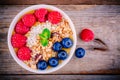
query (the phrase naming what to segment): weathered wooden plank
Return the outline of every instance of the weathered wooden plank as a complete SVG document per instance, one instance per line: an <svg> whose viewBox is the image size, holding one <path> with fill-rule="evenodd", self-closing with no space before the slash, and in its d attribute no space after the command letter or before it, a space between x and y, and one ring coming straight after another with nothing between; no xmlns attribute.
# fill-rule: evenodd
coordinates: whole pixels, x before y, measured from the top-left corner
<svg viewBox="0 0 120 80"><path fill-rule="evenodd" d="M119 44L120 36L120 26L119 28L120 22L120 6L111 5L100 5L96 6L90 5L86 6L88 5L58 5L57 7L61 8L63 10L69 15L73 22L74 22L77 33L77 47L82 47L86 49L86 55L84 58L80 59L77 59L74 55L72 58L70 62L61 69L57 71L52 73L53 74L120 74L120 50L120 42ZM35 73L31 73L22 68L15 62L11 56L7 46L7 34L9 26L10 23L16 14L26 7L31 5L15 5L7 6L9 5L2 6L1 4L0 9L0 58L0 63L1 67L0 70L0 74L33 74ZM93 30L95 34L95 40L91 42L86 43L84 42L79 39L79 32L84 28L89 28ZM73 65L74 63L74 67Z"/></svg>
<svg viewBox="0 0 120 80"><path fill-rule="evenodd" d="M116 61L117 60L120 60L117 58L120 58L116 55L114 55L114 53L108 53L110 54L112 55L106 55L109 54L106 52L102 53L98 53L101 51L93 51L95 52L88 50L86 51L88 51L86 56L82 59L77 59L74 55L72 58L69 63L59 70L51 74L120 74L119 65ZM0 73L3 74L33 74L35 73L30 73L30 72L25 70L16 63L12 58L10 54L9 53L8 55L9 51L0 51L1 54L0 55L1 56L0 61L1 68L0 69ZM116 58L116 60L115 59L113 58ZM74 68L73 66L74 63Z"/></svg>
<svg viewBox="0 0 120 80"><path fill-rule="evenodd" d="M98 4L96 5L101 4L120 4L120 1L118 0L33 0L35 1L31 0L20 0L18 1L14 0L10 0L4 1L6 0L0 0L0 4L11 4L9 5L14 4L21 4L19 5L24 4L24 5L29 4L55 4L53 5L60 4L65 5L74 4L74 5L78 4L76 5L81 4L91 4L89 5Z"/></svg>
<svg viewBox="0 0 120 80"><path fill-rule="evenodd" d="M1 75L0 78L0 80L34 80L32 79L37 80L48 80L49 79L50 80L54 80L52 79L57 80L120 80L120 75Z"/></svg>

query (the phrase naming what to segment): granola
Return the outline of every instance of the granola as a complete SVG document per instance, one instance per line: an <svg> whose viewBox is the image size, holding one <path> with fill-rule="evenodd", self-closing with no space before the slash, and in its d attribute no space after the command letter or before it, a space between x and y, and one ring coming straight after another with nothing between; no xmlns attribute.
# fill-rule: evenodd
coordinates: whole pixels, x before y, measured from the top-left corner
<svg viewBox="0 0 120 80"><path fill-rule="evenodd" d="M37 63L40 59L43 60L41 59L48 61L49 58L57 56L57 53L56 52L52 50L52 46L54 42L55 43L56 41L60 42L62 39L63 38L68 37L72 38L73 33L67 20L66 19L62 19L62 20L58 25L54 25L47 21L45 22L47 23L42 23L42 24L38 22L36 23L26 35L26 36L28 39L27 38L27 42L26 46L30 48L32 51L31 55L31 59L29 61L25 61L25 65L26 64L32 68L35 69L37 68L35 67ZM42 31L44 28L48 28L51 32L51 36L49 40L48 46L45 47L43 46L39 43L40 39L39 35ZM68 52L69 54L69 49Z"/></svg>

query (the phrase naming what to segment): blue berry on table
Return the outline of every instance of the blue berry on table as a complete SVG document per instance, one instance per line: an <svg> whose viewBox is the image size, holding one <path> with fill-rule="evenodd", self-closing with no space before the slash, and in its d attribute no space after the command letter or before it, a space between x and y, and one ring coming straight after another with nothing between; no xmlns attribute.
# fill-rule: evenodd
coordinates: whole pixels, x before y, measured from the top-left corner
<svg viewBox="0 0 120 80"><path fill-rule="evenodd" d="M85 56L85 50L82 48L77 48L75 52L75 56L79 58L81 58Z"/></svg>

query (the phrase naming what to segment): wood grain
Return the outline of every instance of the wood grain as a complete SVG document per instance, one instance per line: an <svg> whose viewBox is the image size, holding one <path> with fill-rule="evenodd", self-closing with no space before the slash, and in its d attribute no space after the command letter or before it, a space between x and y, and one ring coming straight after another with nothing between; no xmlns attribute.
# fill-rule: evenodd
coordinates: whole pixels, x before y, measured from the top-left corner
<svg viewBox="0 0 120 80"><path fill-rule="evenodd" d="M71 4L74 5L72 4L76 5L83 4L81 5L85 4L94 5L95 4L99 5L103 4L101 5L110 4L115 4L113 5L118 4L116 5L120 4L120 1L118 0L18 0L20 1L14 0L10 0L4 1L6 0L0 0L0 4L3 4L1 5L5 4L9 4L10 5L15 4L13 5L18 4L20 5L23 4L21 5L25 4L23 5L30 4L50 4L54 5L52 4L57 5L61 5L59 4L65 5L69 5Z"/></svg>
<svg viewBox="0 0 120 80"><path fill-rule="evenodd" d="M86 54L84 58L80 59L79 59L74 56L72 58L69 63L59 70L49 74L120 74L120 42L119 44L120 36L120 6L114 5L68 5L54 5L56 6L64 11L69 15L75 25L75 28L77 32L77 47L84 47L82 48L86 49ZM26 7L31 6L29 5L1 5L0 8L0 58L0 63L1 67L0 70L0 74L35 74L28 71L27 71L21 67L15 62L10 54L10 53L7 46L7 34L10 22L12 21L16 14ZM84 29L85 28L89 28L94 31L95 35L95 40L94 40L91 42L86 43L80 40L79 38L79 34L82 29Z"/></svg>
<svg viewBox="0 0 120 80"><path fill-rule="evenodd" d="M93 75L1 75L0 78L0 80L49 80L47 79L52 80L54 79L55 80L120 80L120 75L95 75L97 76Z"/></svg>

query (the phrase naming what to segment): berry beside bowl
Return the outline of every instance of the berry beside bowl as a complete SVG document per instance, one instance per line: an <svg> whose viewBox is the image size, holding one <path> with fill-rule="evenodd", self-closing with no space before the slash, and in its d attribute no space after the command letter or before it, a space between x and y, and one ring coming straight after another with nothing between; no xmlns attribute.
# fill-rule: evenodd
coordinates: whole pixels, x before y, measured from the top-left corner
<svg viewBox="0 0 120 80"><path fill-rule="evenodd" d="M55 71L59 69L69 62L73 55L76 47L76 33L74 25L70 18L60 9L57 8L53 6L47 5L33 5L35 6L31 6L23 10L17 14L11 23L10 26L8 33L8 46L11 54L15 61L21 66L25 69L32 72L37 73L49 73Z"/></svg>

